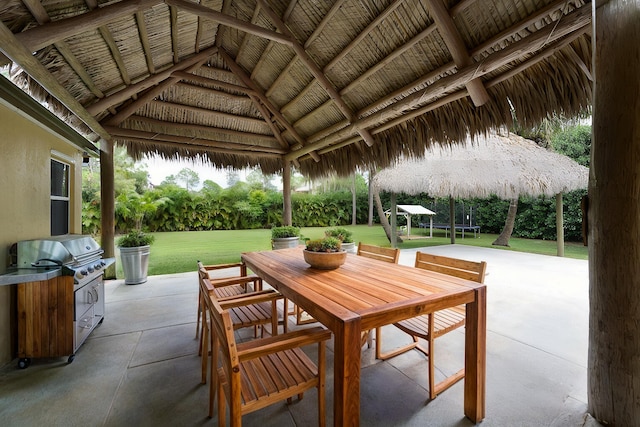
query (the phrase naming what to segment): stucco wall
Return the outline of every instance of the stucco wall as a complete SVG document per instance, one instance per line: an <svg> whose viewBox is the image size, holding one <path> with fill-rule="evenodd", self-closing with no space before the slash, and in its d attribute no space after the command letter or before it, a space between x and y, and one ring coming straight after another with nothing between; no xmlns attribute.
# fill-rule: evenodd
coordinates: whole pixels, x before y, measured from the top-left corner
<svg viewBox="0 0 640 427"><path fill-rule="evenodd" d="M4 273L9 263L8 251L11 245L20 240L50 236L50 160L56 151L64 156L58 160L71 164L70 195L70 233L81 233L81 206L82 152L76 147L0 102L0 201L0 274ZM10 362L15 355L16 320L11 318L15 311L15 285L0 286L0 366Z"/></svg>

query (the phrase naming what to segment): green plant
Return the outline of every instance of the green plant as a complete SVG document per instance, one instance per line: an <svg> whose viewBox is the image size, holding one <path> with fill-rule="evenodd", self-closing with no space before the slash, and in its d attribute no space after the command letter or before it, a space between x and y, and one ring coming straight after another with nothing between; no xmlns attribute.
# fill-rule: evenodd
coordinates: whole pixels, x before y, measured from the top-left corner
<svg viewBox="0 0 640 427"><path fill-rule="evenodd" d="M117 244L120 247L137 247L150 245L155 239L153 235L146 234L139 230L132 230L127 234L123 236L118 239Z"/></svg>
<svg viewBox="0 0 640 427"><path fill-rule="evenodd" d="M306 251L317 252L339 252L341 249L341 240L335 237L327 236L321 239L311 240L307 241L306 246Z"/></svg>
<svg viewBox="0 0 640 427"><path fill-rule="evenodd" d="M326 236L338 238L342 243L351 243L354 241L352 235L353 233L347 229L343 227L335 227L337 228L332 228L325 231Z"/></svg>
<svg viewBox="0 0 640 427"><path fill-rule="evenodd" d="M271 229L272 239L281 238L300 237L300 228L292 226L280 226L278 227L274 227Z"/></svg>

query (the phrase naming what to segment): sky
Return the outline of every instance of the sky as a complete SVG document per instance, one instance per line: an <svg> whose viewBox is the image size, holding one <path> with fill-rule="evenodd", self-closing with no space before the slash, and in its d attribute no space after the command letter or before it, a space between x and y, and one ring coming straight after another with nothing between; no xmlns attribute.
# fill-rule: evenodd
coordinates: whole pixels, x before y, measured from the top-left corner
<svg viewBox="0 0 640 427"><path fill-rule="evenodd" d="M147 158L140 163L146 164L150 177L150 182L155 185L159 185L168 175L176 175L184 168L188 168L197 173L200 179L200 184L198 188L202 188L202 183L206 180L210 180L215 182L225 189L227 185L226 171L214 168L208 164L203 164L199 162L192 162L184 160L180 161L176 160L167 161L157 157ZM239 176L242 181L246 180L247 171L240 171Z"/></svg>

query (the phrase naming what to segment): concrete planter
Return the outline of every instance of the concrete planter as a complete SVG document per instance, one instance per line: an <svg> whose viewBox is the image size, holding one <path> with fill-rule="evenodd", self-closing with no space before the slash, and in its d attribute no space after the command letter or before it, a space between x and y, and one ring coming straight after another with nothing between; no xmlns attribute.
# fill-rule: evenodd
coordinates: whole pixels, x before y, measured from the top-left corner
<svg viewBox="0 0 640 427"><path fill-rule="evenodd" d="M132 285L145 283L147 280L150 245L137 247L120 247L120 256L125 279L125 284Z"/></svg>
<svg viewBox="0 0 640 427"><path fill-rule="evenodd" d="M298 246L300 241L299 237L295 237L277 238L272 239L272 248L275 250L279 249L294 248Z"/></svg>
<svg viewBox="0 0 640 427"><path fill-rule="evenodd" d="M341 248L348 253L356 253L356 249L355 242L344 243L344 241L341 245Z"/></svg>

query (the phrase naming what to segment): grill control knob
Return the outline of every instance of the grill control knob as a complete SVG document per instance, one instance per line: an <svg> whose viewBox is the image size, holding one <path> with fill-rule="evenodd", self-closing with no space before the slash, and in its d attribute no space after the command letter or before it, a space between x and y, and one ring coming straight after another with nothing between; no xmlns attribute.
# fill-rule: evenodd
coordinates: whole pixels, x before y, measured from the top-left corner
<svg viewBox="0 0 640 427"><path fill-rule="evenodd" d="M93 273L94 272L94 268L92 266L88 266L90 267L87 267L89 273Z"/></svg>

